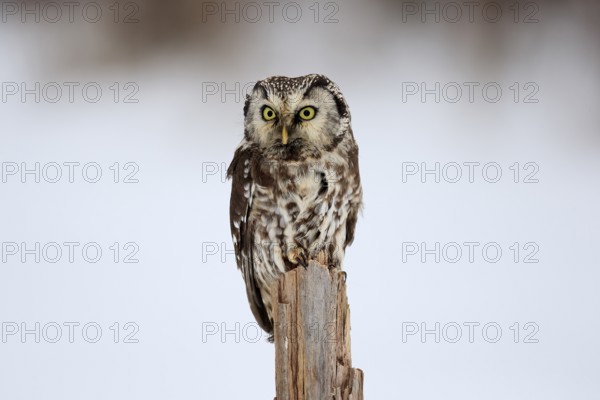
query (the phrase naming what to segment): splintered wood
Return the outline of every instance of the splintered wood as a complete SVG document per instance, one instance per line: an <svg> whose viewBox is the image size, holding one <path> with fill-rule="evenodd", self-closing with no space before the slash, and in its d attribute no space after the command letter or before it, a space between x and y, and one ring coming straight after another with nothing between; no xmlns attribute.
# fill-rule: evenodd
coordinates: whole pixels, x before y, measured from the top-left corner
<svg viewBox="0 0 600 400"><path fill-rule="evenodd" d="M272 288L273 296L277 301L274 305L274 331L276 358L276 400L363 400L363 371L352 368L350 342L350 313L346 293L344 274L337 270L331 272L325 267L311 260L307 269L300 267L285 274Z"/></svg>

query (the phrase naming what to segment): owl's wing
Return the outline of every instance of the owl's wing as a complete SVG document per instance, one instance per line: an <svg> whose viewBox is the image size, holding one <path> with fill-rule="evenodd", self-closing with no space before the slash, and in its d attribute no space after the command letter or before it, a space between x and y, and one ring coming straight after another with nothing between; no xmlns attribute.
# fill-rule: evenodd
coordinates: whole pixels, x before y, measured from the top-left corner
<svg viewBox="0 0 600 400"><path fill-rule="evenodd" d="M350 151L348 159L349 160L348 171L351 177L353 195L350 201L350 208L347 219L346 226L346 236L344 244L344 248L352 244L354 239L355 229L359 212L361 211L362 203L362 189L360 181L360 176L358 164L358 149L355 145L354 148Z"/></svg>
<svg viewBox="0 0 600 400"><path fill-rule="evenodd" d="M344 248L352 244L354 237L355 229L357 221L358 214L359 208L357 207L352 209L348 215L346 225L346 237L344 245Z"/></svg>
<svg viewBox="0 0 600 400"><path fill-rule="evenodd" d="M250 217L255 184L252 175L252 148L242 145L236 151L227 172L228 177L232 179L232 187L230 203L230 224L237 264L242 273L245 283L247 294L251 309L261 328L268 332L272 332L272 326L259 289L254 273L253 238Z"/></svg>

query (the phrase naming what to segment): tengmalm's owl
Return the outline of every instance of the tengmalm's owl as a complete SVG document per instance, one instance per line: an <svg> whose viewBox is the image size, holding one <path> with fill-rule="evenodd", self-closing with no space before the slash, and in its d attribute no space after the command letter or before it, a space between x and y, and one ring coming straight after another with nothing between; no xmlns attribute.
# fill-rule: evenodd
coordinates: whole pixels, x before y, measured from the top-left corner
<svg viewBox="0 0 600 400"><path fill-rule="evenodd" d="M271 285L284 273L312 259L330 267L341 268L345 249L353 241L357 215L361 207L362 197L358 163L358 148L352 133L348 106L338 87L325 76L313 74L295 78L277 76L258 81L247 98L244 108L245 125L244 136L228 169L228 176L232 178L232 189L230 207L230 221L237 264L243 275L251 309L259 325L269 333L273 332Z"/></svg>

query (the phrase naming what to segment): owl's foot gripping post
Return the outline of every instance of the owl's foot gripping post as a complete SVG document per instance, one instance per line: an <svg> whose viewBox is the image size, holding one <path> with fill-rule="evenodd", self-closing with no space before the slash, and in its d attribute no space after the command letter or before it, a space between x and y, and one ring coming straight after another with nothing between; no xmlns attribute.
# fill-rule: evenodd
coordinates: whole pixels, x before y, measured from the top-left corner
<svg viewBox="0 0 600 400"><path fill-rule="evenodd" d="M341 270L339 264L332 262L324 251L319 251L315 257L311 257L310 260L314 260L324 268L327 268L328 271L333 274L338 273L342 275L344 283L347 278L346 272ZM290 263L296 266L301 265L307 271L309 258L308 259L306 251L301 247L295 247L287 251L287 257Z"/></svg>
<svg viewBox="0 0 600 400"><path fill-rule="evenodd" d="M338 262L338 264L333 260L329 252L324 250L322 250L317 253L316 261L324 267L327 267L328 271L331 273L338 271L343 274L345 282L346 278L346 274L343 270L342 272Z"/></svg>
<svg viewBox="0 0 600 400"><path fill-rule="evenodd" d="M294 248L288 251L287 253L287 257L290 262L295 265L300 265L305 269L307 269L308 265L308 260L306 254L306 253L303 248L299 247L294 247Z"/></svg>

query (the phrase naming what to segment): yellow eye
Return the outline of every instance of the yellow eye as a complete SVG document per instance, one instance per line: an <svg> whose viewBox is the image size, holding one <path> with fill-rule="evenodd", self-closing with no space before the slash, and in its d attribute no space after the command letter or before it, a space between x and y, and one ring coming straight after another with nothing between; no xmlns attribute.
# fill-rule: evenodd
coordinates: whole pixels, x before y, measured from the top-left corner
<svg viewBox="0 0 600 400"><path fill-rule="evenodd" d="M267 106L265 106L262 113L264 121L270 121L276 118L276 114L274 110L271 108Z"/></svg>
<svg viewBox="0 0 600 400"><path fill-rule="evenodd" d="M307 121L312 119L315 117L316 111L314 107L308 106L301 109L298 114L301 119Z"/></svg>

